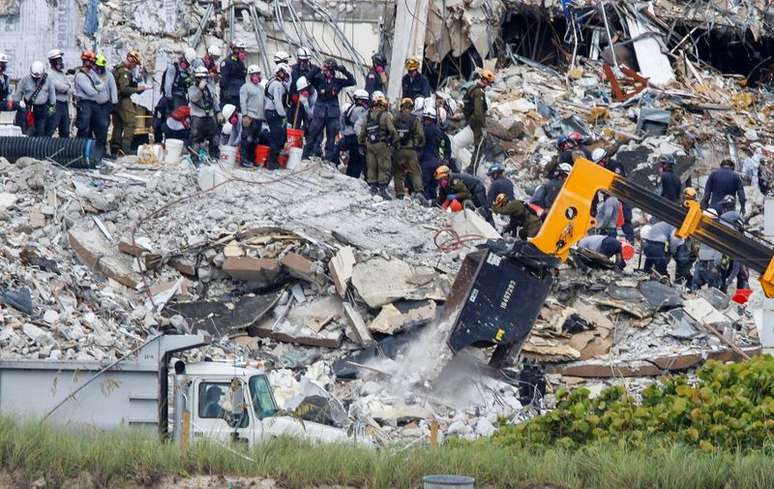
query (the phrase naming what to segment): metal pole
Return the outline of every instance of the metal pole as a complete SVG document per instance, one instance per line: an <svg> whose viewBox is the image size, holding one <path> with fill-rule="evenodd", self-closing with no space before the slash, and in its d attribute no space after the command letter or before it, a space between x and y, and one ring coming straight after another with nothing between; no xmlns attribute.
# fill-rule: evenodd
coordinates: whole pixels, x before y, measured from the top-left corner
<svg viewBox="0 0 774 489"><path fill-rule="evenodd" d="M175 443L182 448L183 436L183 417L187 407L185 403L185 391L187 383L187 375L175 375L174 394L175 403L174 408L173 435L173 439Z"/></svg>
<svg viewBox="0 0 774 489"><path fill-rule="evenodd" d="M617 60L614 47L611 33L609 24L606 13L605 5L604 1L600 2L600 7L602 14L611 50L611 54L615 68L618 70L620 69Z"/></svg>

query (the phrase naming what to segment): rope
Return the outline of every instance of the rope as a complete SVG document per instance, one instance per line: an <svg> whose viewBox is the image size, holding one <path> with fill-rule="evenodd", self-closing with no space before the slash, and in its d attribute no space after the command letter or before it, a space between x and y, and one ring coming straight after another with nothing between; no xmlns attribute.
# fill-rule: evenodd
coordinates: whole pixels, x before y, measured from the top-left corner
<svg viewBox="0 0 774 489"><path fill-rule="evenodd" d="M433 237L433 241L437 248L443 252L448 253L459 249L466 246L466 243L476 241L485 240L485 237L477 234L472 234L460 235L452 227L444 227L435 232ZM442 242L439 242L440 235L448 234L450 238Z"/></svg>

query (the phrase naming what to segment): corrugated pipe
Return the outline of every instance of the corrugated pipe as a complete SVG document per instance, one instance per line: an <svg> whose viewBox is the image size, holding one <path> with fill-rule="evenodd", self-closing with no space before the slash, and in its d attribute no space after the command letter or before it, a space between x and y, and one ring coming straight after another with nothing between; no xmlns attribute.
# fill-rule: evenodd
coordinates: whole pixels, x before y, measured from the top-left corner
<svg viewBox="0 0 774 489"><path fill-rule="evenodd" d="M22 157L28 157L40 160L45 160L49 158L67 167L81 169L94 169L101 158L101 151L97 151L95 141L91 139L69 139L42 137L0 137L0 155L12 163Z"/></svg>

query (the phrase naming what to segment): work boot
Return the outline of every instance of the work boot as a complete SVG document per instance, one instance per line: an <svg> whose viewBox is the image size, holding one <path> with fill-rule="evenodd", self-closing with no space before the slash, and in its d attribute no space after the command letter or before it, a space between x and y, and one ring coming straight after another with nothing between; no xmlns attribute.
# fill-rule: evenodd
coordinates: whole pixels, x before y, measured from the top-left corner
<svg viewBox="0 0 774 489"><path fill-rule="evenodd" d="M427 207L429 206L429 201L425 198L423 194L418 192L415 192L412 196L412 198L422 205L422 206Z"/></svg>
<svg viewBox="0 0 774 489"><path fill-rule="evenodd" d="M382 184L384 185L379 185L379 195L383 197L384 200L392 200L393 196L389 192L387 184Z"/></svg>
<svg viewBox="0 0 774 489"><path fill-rule="evenodd" d="M379 190L377 184L369 184L369 191L371 195L377 195Z"/></svg>

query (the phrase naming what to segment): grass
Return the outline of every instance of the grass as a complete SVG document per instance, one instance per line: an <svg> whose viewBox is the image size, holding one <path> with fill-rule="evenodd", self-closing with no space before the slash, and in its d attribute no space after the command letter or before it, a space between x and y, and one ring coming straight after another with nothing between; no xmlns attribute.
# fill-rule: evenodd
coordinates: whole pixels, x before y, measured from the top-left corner
<svg viewBox="0 0 774 489"><path fill-rule="evenodd" d="M434 449L423 447L401 450L370 451L341 445L312 445L289 439L278 439L250 451L203 443L184 451L171 444L159 442L153 435L140 432L77 432L36 423L0 418L0 472L12 473L28 482L43 477L55 488L87 471L101 487L119 487L128 482L150 484L167 475L229 475L274 478L290 488L307 488L325 484L338 484L370 488L420 488L422 476L435 473L467 474L476 478L478 487L506 488L619 489L769 489L774 487L774 456L756 452L746 454L708 453L681 446L664 449L642 450L608 446L594 446L574 451L557 449L535 450L504 448L486 440Z"/></svg>

